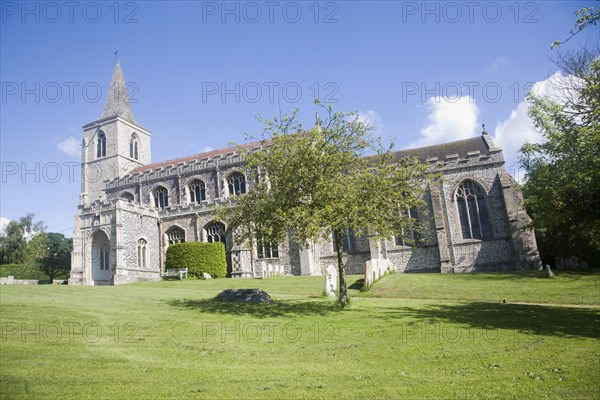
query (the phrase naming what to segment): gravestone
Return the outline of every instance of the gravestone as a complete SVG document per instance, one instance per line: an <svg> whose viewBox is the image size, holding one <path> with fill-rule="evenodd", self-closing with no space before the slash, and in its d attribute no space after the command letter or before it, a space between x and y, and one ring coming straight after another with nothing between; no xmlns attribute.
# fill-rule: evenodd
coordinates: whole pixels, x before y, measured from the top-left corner
<svg viewBox="0 0 600 400"><path fill-rule="evenodd" d="M207 273L203 273L202 275L203 279L212 279L211 275Z"/></svg>
<svg viewBox="0 0 600 400"><path fill-rule="evenodd" d="M573 256L570 259L571 268L574 270L577 270L579 266L578 265L578 261L577 257Z"/></svg>
<svg viewBox="0 0 600 400"><path fill-rule="evenodd" d="M556 267L558 270L562 270L565 269L565 265L564 260L562 257L556 257L555 259Z"/></svg>
<svg viewBox="0 0 600 400"><path fill-rule="evenodd" d="M266 262L262 261L260 263L260 273L262 278L267 278L267 266Z"/></svg>
<svg viewBox="0 0 600 400"><path fill-rule="evenodd" d="M8 276L6 279L6 283L7 285L11 285L15 283L14 280L14 276Z"/></svg>
<svg viewBox="0 0 600 400"><path fill-rule="evenodd" d="M579 268L582 270L588 270L588 266L587 262L583 261L579 263Z"/></svg>
<svg viewBox="0 0 600 400"><path fill-rule="evenodd" d="M324 276L324 294L331 297L335 297L337 292L338 270L332 265L328 265L325 271Z"/></svg>
<svg viewBox="0 0 600 400"><path fill-rule="evenodd" d="M551 269L549 265L545 265L545 276L548 278L553 278L555 276Z"/></svg>
<svg viewBox="0 0 600 400"><path fill-rule="evenodd" d="M270 264L268 264L267 268L268 272L268 276L270 277L274 275L274 273L273 266Z"/></svg>

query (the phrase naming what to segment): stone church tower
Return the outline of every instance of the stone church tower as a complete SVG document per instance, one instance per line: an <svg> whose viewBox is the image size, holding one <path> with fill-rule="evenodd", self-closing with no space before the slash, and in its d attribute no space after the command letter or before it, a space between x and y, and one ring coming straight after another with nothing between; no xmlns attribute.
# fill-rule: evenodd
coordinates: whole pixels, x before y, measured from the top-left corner
<svg viewBox="0 0 600 400"><path fill-rule="evenodd" d="M117 61L110 85L103 111L99 119L83 126L82 161L81 200L82 204L88 205L97 200L105 200L104 188L104 181L122 176L134 169L151 162L151 135L149 131L138 125L131 108L126 84L119 61Z"/></svg>
<svg viewBox="0 0 600 400"><path fill-rule="evenodd" d="M116 222L120 215L119 206L106 198L106 182L120 177L135 169L151 162L151 133L137 123L132 110L125 80L119 61L117 61L106 98L104 109L100 118L83 126L83 136L81 158L81 191L79 209L76 217L72 259L72 271L69 283L78 284L114 284L116 269L123 255L118 240L119 228Z"/></svg>

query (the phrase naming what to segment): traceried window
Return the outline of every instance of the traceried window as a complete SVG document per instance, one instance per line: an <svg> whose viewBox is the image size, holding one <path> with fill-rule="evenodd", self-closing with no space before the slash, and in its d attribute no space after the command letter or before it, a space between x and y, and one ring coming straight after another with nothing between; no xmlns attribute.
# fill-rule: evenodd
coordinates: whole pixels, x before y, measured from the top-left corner
<svg viewBox="0 0 600 400"><path fill-rule="evenodd" d="M135 199L134 195L132 193L128 192L125 192L121 194L121 198L125 200L129 203L134 203Z"/></svg>
<svg viewBox="0 0 600 400"><path fill-rule="evenodd" d="M136 135L132 133L130 141L130 158L132 158L136 160L138 160L138 140Z"/></svg>
<svg viewBox="0 0 600 400"><path fill-rule="evenodd" d="M173 227L167 231L167 240L169 245L178 243L182 243L185 242L185 231L181 228L177 227Z"/></svg>
<svg viewBox="0 0 600 400"><path fill-rule="evenodd" d="M342 248L343 252L351 252L357 249L355 233L352 229L348 229L342 232ZM337 253L337 245L335 241L335 236L333 239L333 248Z"/></svg>
<svg viewBox="0 0 600 400"><path fill-rule="evenodd" d="M222 223L218 222L212 222L205 226L206 237L206 241L210 243L217 242L225 243L225 227Z"/></svg>
<svg viewBox="0 0 600 400"><path fill-rule="evenodd" d="M278 248L278 244L274 242L265 239L263 236L259 235L257 238L257 259L279 258Z"/></svg>
<svg viewBox="0 0 600 400"><path fill-rule="evenodd" d="M155 207L162 210L163 209L167 208L169 204L169 198L167 189L163 187L157 187L153 192L154 201Z"/></svg>
<svg viewBox="0 0 600 400"><path fill-rule="evenodd" d="M460 184L456 193L456 200L458 208L459 216L463 239L487 239L492 237L492 232L488 213L485 190L478 184L471 180L465 180Z"/></svg>
<svg viewBox="0 0 600 400"><path fill-rule="evenodd" d="M244 175L240 173L236 172L229 175L228 180L228 187L229 195L238 195L246 193L246 180Z"/></svg>
<svg viewBox="0 0 600 400"><path fill-rule="evenodd" d="M147 262L147 242L144 238L140 238L137 243L138 266L138 268L142 269L146 268Z"/></svg>
<svg viewBox="0 0 600 400"><path fill-rule="evenodd" d="M396 236L395 237L395 244L398 246L415 246L421 238L420 233L411 227L411 228L405 230L403 227L401 230L401 234ZM416 220L418 217L416 209L410 208L405 211L404 215L411 219Z"/></svg>
<svg viewBox="0 0 600 400"><path fill-rule="evenodd" d="M109 270L109 246L106 244L104 244L100 246L100 270Z"/></svg>
<svg viewBox="0 0 600 400"><path fill-rule="evenodd" d="M97 158L105 157L106 155L106 136L104 132L103 131L99 131L97 139Z"/></svg>
<svg viewBox="0 0 600 400"><path fill-rule="evenodd" d="M206 187L204 182L200 180L195 180L189 185L190 201L192 203L199 203L204 200L206 200Z"/></svg>

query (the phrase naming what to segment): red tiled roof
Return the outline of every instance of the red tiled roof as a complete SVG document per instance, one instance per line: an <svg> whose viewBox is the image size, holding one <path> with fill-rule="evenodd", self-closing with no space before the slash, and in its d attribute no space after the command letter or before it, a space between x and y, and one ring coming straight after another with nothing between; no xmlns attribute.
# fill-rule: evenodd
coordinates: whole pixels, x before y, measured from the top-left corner
<svg viewBox="0 0 600 400"><path fill-rule="evenodd" d="M489 154L489 150L483 138L480 136L471 138L447 143L393 152L393 160L397 161L402 158L409 157L415 157L424 162L431 157L437 157L441 161L445 160L447 155L457 154L461 158L467 157L467 153L473 151L479 151L481 155L485 155ZM223 156L232 153L239 153L239 149L247 150L260 147L264 147L268 140L262 140L224 148L189 156L164 161L141 166L131 171L130 175L152 171L158 168L163 168L176 165L180 163L186 164L194 160L199 161L206 158L210 159L216 156ZM378 156L371 156L375 158Z"/></svg>
<svg viewBox="0 0 600 400"><path fill-rule="evenodd" d="M147 171L152 171L159 168L163 168L176 165L180 163L186 164L194 160L199 161L206 158L210 159L219 156L223 156L232 153L238 153L240 148L244 150L248 150L250 149L264 146L265 141L257 141L239 145L231 146L221 149L214 150L197 154L164 161L145 165L136 168L131 171L129 175L134 175L138 173L143 173Z"/></svg>

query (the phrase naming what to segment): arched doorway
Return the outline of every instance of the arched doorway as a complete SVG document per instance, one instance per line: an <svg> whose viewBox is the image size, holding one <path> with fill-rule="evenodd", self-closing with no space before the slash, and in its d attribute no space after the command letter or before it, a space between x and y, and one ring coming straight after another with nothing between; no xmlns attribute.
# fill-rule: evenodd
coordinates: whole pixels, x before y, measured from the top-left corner
<svg viewBox="0 0 600 400"><path fill-rule="evenodd" d="M103 231L99 230L93 236L91 260L92 262L92 279L95 285L105 285L110 284L112 273L112 264L110 246L110 242L107 236Z"/></svg>

